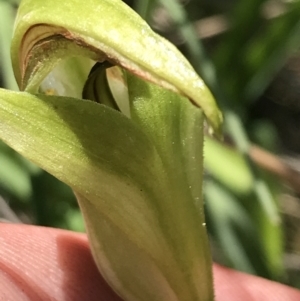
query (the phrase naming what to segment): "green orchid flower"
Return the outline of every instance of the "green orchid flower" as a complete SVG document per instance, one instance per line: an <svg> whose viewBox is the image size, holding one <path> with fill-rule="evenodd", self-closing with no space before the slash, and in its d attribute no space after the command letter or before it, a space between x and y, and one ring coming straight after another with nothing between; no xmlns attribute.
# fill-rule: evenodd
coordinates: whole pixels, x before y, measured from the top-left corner
<svg viewBox="0 0 300 301"><path fill-rule="evenodd" d="M118 0L57 1L23 0L18 11L11 51L15 76L22 92L0 90L0 138L20 153L69 185L74 191L83 214L94 259L100 271L112 288L125 300L135 301L176 300L213 300L211 260L203 210L202 191L203 155L203 127L205 115L216 134L220 133L221 115L210 92L187 61L174 46L153 32L141 18L122 2ZM99 63L90 71L95 61Z"/></svg>

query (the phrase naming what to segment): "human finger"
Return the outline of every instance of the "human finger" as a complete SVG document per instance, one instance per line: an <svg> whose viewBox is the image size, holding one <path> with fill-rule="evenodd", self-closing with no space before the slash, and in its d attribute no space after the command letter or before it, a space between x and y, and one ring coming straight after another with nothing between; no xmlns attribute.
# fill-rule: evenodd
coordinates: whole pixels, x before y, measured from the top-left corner
<svg viewBox="0 0 300 301"><path fill-rule="evenodd" d="M118 301L122 300L110 289L98 271L93 261L86 236L81 234L49 228L1 223L0 226L0 300L11 301L21 301L25 300L36 301L40 300L45 301L50 300L63 301L80 301L84 300L97 301Z"/></svg>

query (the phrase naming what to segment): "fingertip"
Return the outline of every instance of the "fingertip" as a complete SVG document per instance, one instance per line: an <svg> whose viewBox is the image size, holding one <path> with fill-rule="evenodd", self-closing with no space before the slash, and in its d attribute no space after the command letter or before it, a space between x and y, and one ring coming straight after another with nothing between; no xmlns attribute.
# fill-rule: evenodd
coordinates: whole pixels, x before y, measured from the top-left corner
<svg viewBox="0 0 300 301"><path fill-rule="evenodd" d="M215 263L213 268L214 276L216 301L287 301L300 301L300 291L282 284L236 271L216 264Z"/></svg>
<svg viewBox="0 0 300 301"><path fill-rule="evenodd" d="M92 300L118 301L122 300L110 289L98 271L93 261L86 237L83 235L67 231L48 228L21 225L1 224L0 229L0 299L17 301L22 300L56 300L73 301Z"/></svg>

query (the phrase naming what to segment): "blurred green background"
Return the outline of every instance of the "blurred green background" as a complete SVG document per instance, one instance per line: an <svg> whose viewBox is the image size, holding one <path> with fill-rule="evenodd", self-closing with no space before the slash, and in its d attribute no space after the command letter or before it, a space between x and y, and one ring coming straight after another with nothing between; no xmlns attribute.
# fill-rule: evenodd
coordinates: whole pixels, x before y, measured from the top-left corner
<svg viewBox="0 0 300 301"><path fill-rule="evenodd" d="M214 260L229 267L275 280L300 288L300 93L300 1L286 0L159 0L136 0L126 2L151 24L153 29L174 43L187 57L211 89L224 113L224 142L217 141L207 136L205 146L205 178L204 191L206 216ZM0 141L0 218L12 221L84 231L84 225L75 198L68 187L20 156ZM9 49L15 15L19 0L0 0L0 86L17 91L11 67Z"/></svg>

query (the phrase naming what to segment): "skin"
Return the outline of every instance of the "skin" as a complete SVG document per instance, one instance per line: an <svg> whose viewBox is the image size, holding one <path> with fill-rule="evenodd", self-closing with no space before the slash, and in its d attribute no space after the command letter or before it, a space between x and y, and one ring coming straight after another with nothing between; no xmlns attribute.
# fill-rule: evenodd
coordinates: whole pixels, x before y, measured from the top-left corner
<svg viewBox="0 0 300 301"><path fill-rule="evenodd" d="M21 301L25 300L36 301L80 301L84 300L95 301L122 301L119 297L109 288L93 263L87 239L85 235L57 229L11 224L0 223L0 300L13 301ZM215 264L214 273L216 296L216 301L300 301L300 291L291 288L286 286L225 268Z"/></svg>

